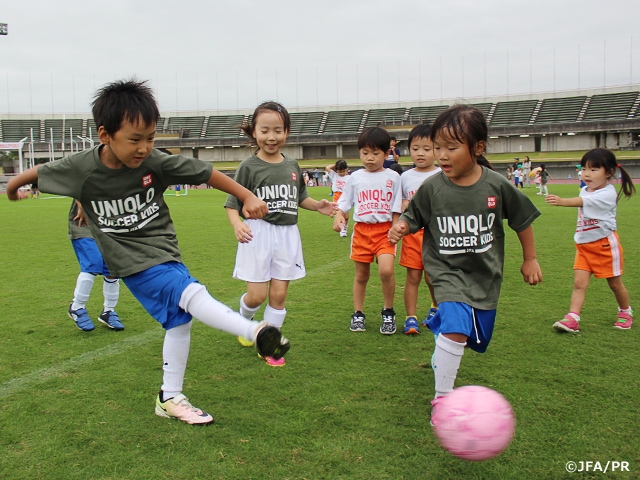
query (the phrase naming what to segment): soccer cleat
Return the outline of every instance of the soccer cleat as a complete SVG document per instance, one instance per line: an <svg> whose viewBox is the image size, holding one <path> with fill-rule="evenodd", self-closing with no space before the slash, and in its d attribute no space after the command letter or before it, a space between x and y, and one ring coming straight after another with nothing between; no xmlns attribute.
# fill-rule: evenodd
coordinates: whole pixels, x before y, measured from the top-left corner
<svg viewBox="0 0 640 480"><path fill-rule="evenodd" d="M415 316L408 316L405 321L404 327L403 329L403 333L407 335L415 335L420 333L419 331L419 327L417 319Z"/></svg>
<svg viewBox="0 0 640 480"><path fill-rule="evenodd" d="M285 365L286 363L284 358L276 359L270 356L266 356L264 357L260 355L259 356L264 359L266 364L273 367L281 367Z"/></svg>
<svg viewBox="0 0 640 480"><path fill-rule="evenodd" d="M72 303L69 308L68 313L69 317L74 321L79 329L83 331L92 331L95 327L85 308L80 308L76 310L72 310Z"/></svg>
<svg viewBox="0 0 640 480"><path fill-rule="evenodd" d="M579 332L579 321L580 317L574 313L569 313L564 316L563 320L554 323L553 326L556 330L573 333Z"/></svg>
<svg viewBox="0 0 640 480"><path fill-rule="evenodd" d="M382 323L380 329L380 333L387 335L395 334L396 330L395 312L392 308L390 309L383 309L381 313L382 319Z"/></svg>
<svg viewBox="0 0 640 480"><path fill-rule="evenodd" d="M617 320L614 324L614 328L623 330L627 330L631 328L633 320L633 311L629 312L619 311Z"/></svg>
<svg viewBox="0 0 640 480"><path fill-rule="evenodd" d="M342 237L347 237L348 233L348 232L346 224L341 230L339 234L341 238Z"/></svg>
<svg viewBox="0 0 640 480"><path fill-rule="evenodd" d="M121 322L118 315L115 311L111 311L103 310L99 317L99 321L107 326L112 329L119 331L124 330L124 326Z"/></svg>
<svg viewBox="0 0 640 480"><path fill-rule="evenodd" d="M427 324L430 319L435 315L438 310L438 308L432 306L429 311L422 323L423 326L427 327Z"/></svg>
<svg viewBox="0 0 640 480"><path fill-rule="evenodd" d="M195 407L189 402L187 397L181 393L161 403L160 394L156 397L155 414L164 418L173 418L181 420L192 425L207 425L214 422L214 418L207 413Z"/></svg>
<svg viewBox="0 0 640 480"><path fill-rule="evenodd" d="M240 344L244 347L251 347L253 346L255 342L248 339L244 337L240 336L237 337L237 338Z"/></svg>
<svg viewBox="0 0 640 480"><path fill-rule="evenodd" d="M366 331L365 324L365 315L360 311L355 311L351 317L351 321L350 330L354 332L362 332Z"/></svg>
<svg viewBox="0 0 640 480"><path fill-rule="evenodd" d="M430 425L433 427L437 425L438 424L437 413L438 410L437 407L439 403L443 397L442 396L434 398L431 402L432 408L430 421Z"/></svg>
<svg viewBox="0 0 640 480"><path fill-rule="evenodd" d="M257 327L257 331L255 344L259 355L263 357L272 357L276 360L278 360L284 356L290 347L289 340L283 336L278 328L269 325L262 321Z"/></svg>

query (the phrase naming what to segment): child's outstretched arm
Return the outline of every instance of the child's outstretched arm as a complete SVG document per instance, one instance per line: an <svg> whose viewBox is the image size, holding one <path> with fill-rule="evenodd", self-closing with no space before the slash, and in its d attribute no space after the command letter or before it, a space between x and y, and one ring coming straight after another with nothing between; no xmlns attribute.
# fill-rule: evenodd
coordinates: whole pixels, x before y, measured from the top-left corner
<svg viewBox="0 0 640 480"><path fill-rule="evenodd" d="M522 246L523 254L523 263L521 269L524 281L531 285L535 285L542 282L542 273L536 257L535 243L532 225L517 234Z"/></svg>
<svg viewBox="0 0 640 480"><path fill-rule="evenodd" d="M37 165L12 178L7 184L6 191L7 198L12 201L15 201L27 198L28 194L23 194L18 191L20 187L34 183L38 181L38 175L37 171L40 165Z"/></svg>
<svg viewBox="0 0 640 480"><path fill-rule="evenodd" d="M244 223L238 211L232 208L227 207L226 209L229 220L231 224L234 229L234 233L239 243L247 243L252 240L253 236L250 227Z"/></svg>
<svg viewBox="0 0 640 480"><path fill-rule="evenodd" d="M214 169L207 183L208 185L232 195L236 197L243 205L242 211L245 218L261 218L268 213L268 208L265 202L259 199L250 191L224 174Z"/></svg>
<svg viewBox="0 0 640 480"><path fill-rule="evenodd" d="M558 206L575 207L583 207L583 201L581 197L568 198L564 199L556 195L550 195L545 196L545 201L550 204Z"/></svg>
<svg viewBox="0 0 640 480"><path fill-rule="evenodd" d="M299 206L305 209L318 212L325 215L332 217L335 215L337 208L337 204L334 202L330 202L325 199L319 201L314 199L310 197L306 197L302 202L300 202Z"/></svg>
<svg viewBox="0 0 640 480"><path fill-rule="evenodd" d="M402 238L402 237L411 233L408 223L403 220L397 220L390 229L388 234L390 243L397 244Z"/></svg>
<svg viewBox="0 0 640 480"><path fill-rule="evenodd" d="M337 232L339 232L343 229L346 224L345 214L342 210L338 209L337 209L334 216L333 230Z"/></svg>

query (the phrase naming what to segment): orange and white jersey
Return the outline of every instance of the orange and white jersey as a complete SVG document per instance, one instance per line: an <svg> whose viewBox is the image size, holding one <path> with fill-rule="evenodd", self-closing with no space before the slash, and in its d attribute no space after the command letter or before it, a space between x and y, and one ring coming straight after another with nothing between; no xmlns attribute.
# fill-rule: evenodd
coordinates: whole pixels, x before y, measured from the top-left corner
<svg viewBox="0 0 640 480"><path fill-rule="evenodd" d="M401 213L402 200L401 195L401 182L400 177L394 170L386 169L376 172L369 172L364 168L353 173L344 188L343 193L338 202L338 208L346 213L353 208L353 221L364 223L376 223L391 222L393 213Z"/></svg>
<svg viewBox="0 0 640 480"><path fill-rule="evenodd" d="M442 170L438 167L432 171L424 172L418 171L414 168L406 171L401 175L402 195L402 200L410 200L423 182L428 178L440 172Z"/></svg>
<svg viewBox="0 0 640 480"><path fill-rule="evenodd" d="M328 176L332 183L332 192L336 193L337 192L343 192L344 187L349 179L350 175L341 176L337 174L333 169L328 172Z"/></svg>

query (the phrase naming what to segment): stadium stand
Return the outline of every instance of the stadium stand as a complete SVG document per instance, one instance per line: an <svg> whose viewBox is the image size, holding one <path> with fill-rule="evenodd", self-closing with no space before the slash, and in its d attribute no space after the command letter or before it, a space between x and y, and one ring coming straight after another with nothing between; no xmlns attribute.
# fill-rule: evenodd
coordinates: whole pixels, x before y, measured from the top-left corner
<svg viewBox="0 0 640 480"><path fill-rule="evenodd" d="M432 123L436 119L439 114L448 108L448 105L438 105L440 106L413 107L409 110L408 119L407 123L416 125L425 122Z"/></svg>
<svg viewBox="0 0 640 480"><path fill-rule="evenodd" d="M4 119L0 121L0 125L2 132L2 142L12 142L19 141L26 137L31 137L31 129L33 128L34 141L40 141L41 127L41 120L6 120Z"/></svg>
<svg viewBox="0 0 640 480"><path fill-rule="evenodd" d="M77 137L83 135L83 119L44 119L44 140L47 142L51 141L53 134L53 139L55 142L68 141L70 133L73 135L73 140L77 142Z"/></svg>
<svg viewBox="0 0 640 480"><path fill-rule="evenodd" d="M242 125L244 119L244 115L227 115L223 116L209 116L204 138L224 138L239 137L241 134L240 125Z"/></svg>
<svg viewBox="0 0 640 480"><path fill-rule="evenodd" d="M363 117L365 112L364 110L349 110L345 111L332 111L328 112L326 123L322 133L326 134L331 133L357 133L361 131Z"/></svg>
<svg viewBox="0 0 640 480"><path fill-rule="evenodd" d="M526 125L530 123L535 109L538 104L538 100L523 100L521 101L513 101L499 102L496 107L495 111L490 121L490 127L499 126Z"/></svg>
<svg viewBox="0 0 640 480"><path fill-rule="evenodd" d="M626 93L596 95L592 96L583 119L584 122L604 120L627 119L634 105L640 96L640 92L624 92Z"/></svg>
<svg viewBox="0 0 640 480"><path fill-rule="evenodd" d="M320 132L321 122L325 112L303 112L299 113L290 113L291 124L290 135L316 135Z"/></svg>
<svg viewBox="0 0 640 480"><path fill-rule="evenodd" d="M189 117L169 117L168 120L166 130L169 131L181 131L181 137L192 138L197 138L201 137L205 118L204 116L191 116Z"/></svg>
<svg viewBox="0 0 640 480"><path fill-rule="evenodd" d="M536 124L565 123L578 121L581 112L587 98L586 96L579 96L575 97L546 99L542 101L542 105L538 113L534 122Z"/></svg>
<svg viewBox="0 0 640 480"><path fill-rule="evenodd" d="M373 109L369 110L364 127L392 125L402 125L406 117L406 107L398 107L400 108L380 109Z"/></svg>

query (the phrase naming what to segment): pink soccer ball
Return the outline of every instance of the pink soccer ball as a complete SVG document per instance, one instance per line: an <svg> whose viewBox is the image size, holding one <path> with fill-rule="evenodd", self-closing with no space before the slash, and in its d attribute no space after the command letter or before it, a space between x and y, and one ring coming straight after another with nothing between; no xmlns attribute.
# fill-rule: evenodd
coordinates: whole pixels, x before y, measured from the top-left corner
<svg viewBox="0 0 640 480"><path fill-rule="evenodd" d="M507 448L514 434L515 428L515 417L509 402L499 393L491 389L481 386L464 386L454 390L444 397L439 398L432 417L435 433L443 447L452 454L460 458L471 461L482 461L496 456Z"/></svg>

